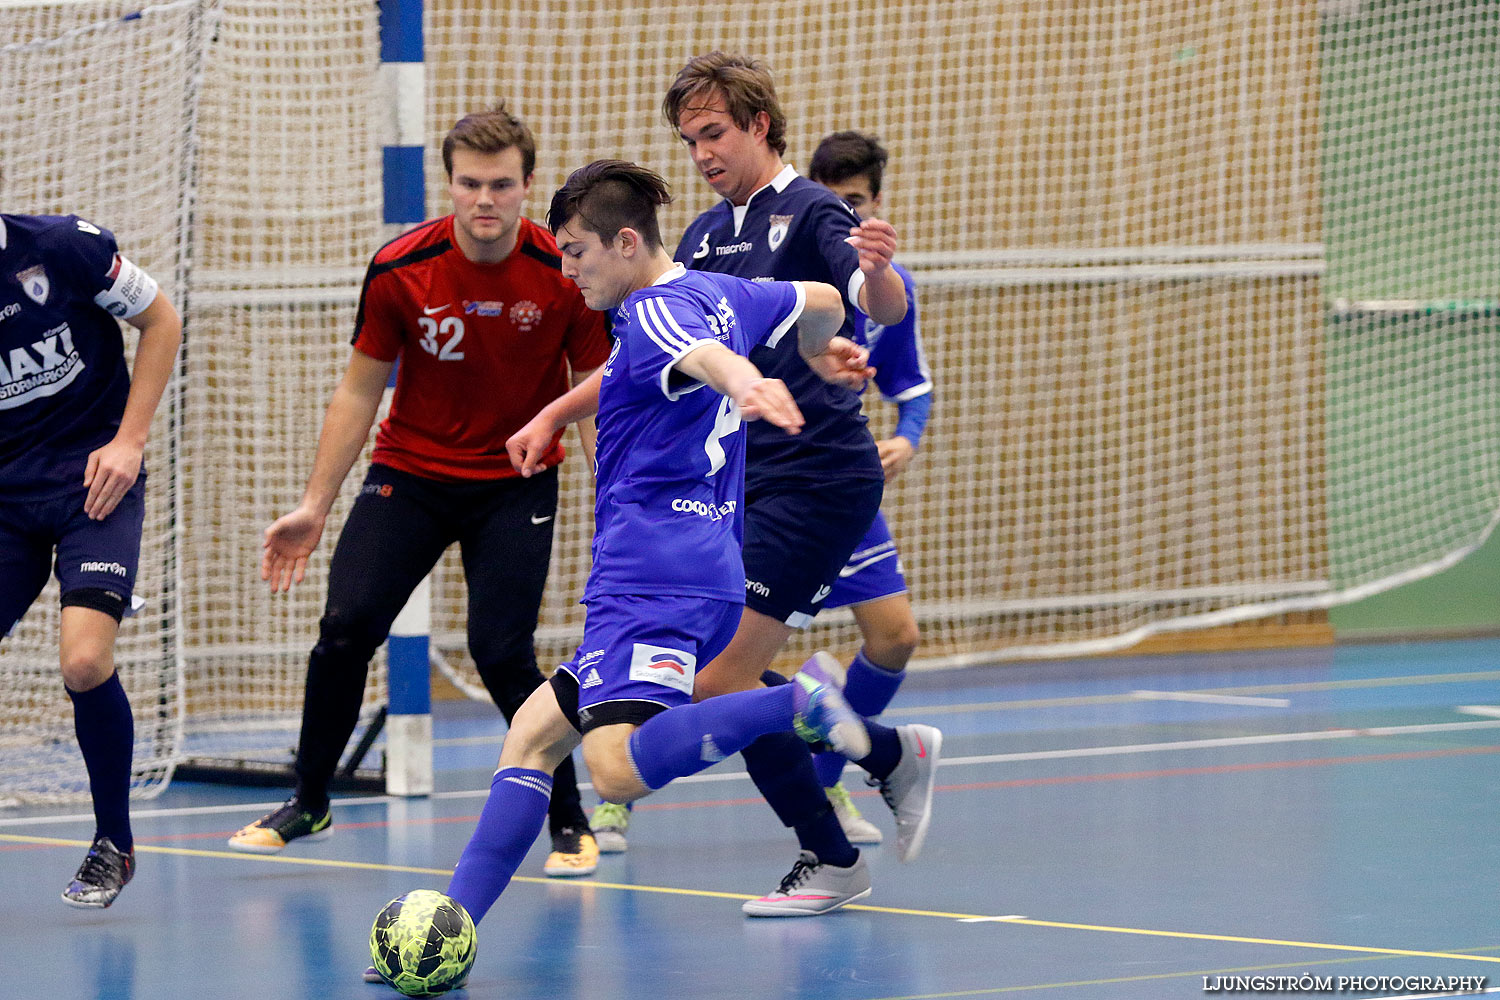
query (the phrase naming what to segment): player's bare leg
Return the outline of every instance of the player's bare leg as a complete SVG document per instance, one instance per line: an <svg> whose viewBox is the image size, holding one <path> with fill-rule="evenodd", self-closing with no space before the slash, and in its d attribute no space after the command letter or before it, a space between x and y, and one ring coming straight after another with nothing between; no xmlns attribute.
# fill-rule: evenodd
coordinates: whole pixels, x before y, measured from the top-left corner
<svg viewBox="0 0 1500 1000"><path fill-rule="evenodd" d="M705 667L700 670L694 680L694 700L698 701L734 691L749 690L762 685L762 677L794 631L790 626L748 607L743 610L739 626L727 647Z"/></svg>
<svg viewBox="0 0 1500 1000"><path fill-rule="evenodd" d="M919 641L919 633L908 595L902 593L851 606L851 610L861 633L864 649L869 659L882 669L894 673L903 672Z"/></svg>
<svg viewBox="0 0 1500 1000"><path fill-rule="evenodd" d="M559 706L551 684L543 684L534 690L514 715L502 747L498 768L517 767L551 773L583 740Z"/></svg>
<svg viewBox="0 0 1500 1000"><path fill-rule="evenodd" d="M583 755L596 793L607 802L623 805L649 794L651 790L641 779L631 762L630 749L631 737L639 727L631 724L614 724L593 729L583 738Z"/></svg>

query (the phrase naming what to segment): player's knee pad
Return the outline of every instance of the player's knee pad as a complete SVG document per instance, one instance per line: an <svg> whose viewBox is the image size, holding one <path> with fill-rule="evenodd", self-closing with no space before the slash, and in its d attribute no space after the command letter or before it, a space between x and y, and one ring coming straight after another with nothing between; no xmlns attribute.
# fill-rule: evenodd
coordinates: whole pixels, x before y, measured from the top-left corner
<svg viewBox="0 0 1500 1000"><path fill-rule="evenodd" d="M61 607L82 607L97 611L110 616L118 623L123 619L129 596L104 588L84 587L71 590L61 596L60 603Z"/></svg>

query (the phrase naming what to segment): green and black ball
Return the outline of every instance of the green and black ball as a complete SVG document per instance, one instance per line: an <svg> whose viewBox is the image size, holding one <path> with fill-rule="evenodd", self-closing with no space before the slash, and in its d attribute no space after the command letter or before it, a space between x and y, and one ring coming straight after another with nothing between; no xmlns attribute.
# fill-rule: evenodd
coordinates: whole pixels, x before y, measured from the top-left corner
<svg viewBox="0 0 1500 1000"><path fill-rule="evenodd" d="M440 995L463 985L476 958L477 937L474 923L462 905L439 891L420 889L409 892L387 904L376 917L369 937L374 969L396 990L406 996L421 997Z"/></svg>

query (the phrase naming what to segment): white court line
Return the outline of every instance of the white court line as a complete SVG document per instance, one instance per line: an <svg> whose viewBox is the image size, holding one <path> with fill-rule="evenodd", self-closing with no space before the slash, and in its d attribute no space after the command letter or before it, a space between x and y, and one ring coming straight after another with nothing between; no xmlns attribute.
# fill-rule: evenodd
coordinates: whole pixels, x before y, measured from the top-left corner
<svg viewBox="0 0 1500 1000"><path fill-rule="evenodd" d="M1473 682L1500 679L1500 671L1472 672L1394 677L1382 677L1205 689L1189 693L1236 695L1262 695L1323 692ZM1134 699L1129 693L1122 693L976 702L929 706L895 707L886 710L885 715L926 718L943 714L956 714L989 711L1012 711L1128 703Z"/></svg>
<svg viewBox="0 0 1500 1000"><path fill-rule="evenodd" d="M1424 724L1356 729L1321 730L1128 745L1116 745L943 758L938 761L941 767L1183 751L1284 743L1313 742L1365 737L1394 736L1500 728L1500 719L1482 721ZM263 812L279 807L282 801L132 811L131 820L180 816ZM92 813L0 819L0 828L19 827L74 822L95 822ZM748 780L747 772L737 770L693 775L674 780L674 785ZM375 796L331 799L332 804L342 807L385 805L411 801L402 797ZM438 792L426 797L430 800L459 800L488 797L489 788ZM593 790L590 783L580 782L579 790Z"/></svg>
<svg viewBox="0 0 1500 1000"><path fill-rule="evenodd" d="M1461 706L1456 709L1460 713L1471 715L1500 718L1500 706L1488 706L1473 705L1469 706Z"/></svg>
<svg viewBox="0 0 1500 1000"><path fill-rule="evenodd" d="M1258 735L1133 745L1107 746L980 756L939 760L940 765L957 764L1001 763L1019 761L1137 754L1154 752L1205 749L1266 744L1335 740L1359 737L1386 736L1485 729L1500 727L1500 720L1492 721L1441 723L1361 729L1342 729Z"/></svg>
<svg viewBox="0 0 1500 1000"><path fill-rule="evenodd" d="M1285 708L1290 706L1290 699L1218 694L1184 691L1135 690L1130 693L1131 697L1138 700L1187 702L1226 705Z"/></svg>

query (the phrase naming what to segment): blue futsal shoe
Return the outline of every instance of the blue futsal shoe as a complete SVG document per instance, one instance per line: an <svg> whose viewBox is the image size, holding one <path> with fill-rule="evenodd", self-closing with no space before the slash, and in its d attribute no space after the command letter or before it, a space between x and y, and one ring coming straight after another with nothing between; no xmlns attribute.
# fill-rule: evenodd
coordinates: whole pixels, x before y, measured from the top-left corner
<svg viewBox="0 0 1500 1000"><path fill-rule="evenodd" d="M869 755L871 749L867 730L861 717L849 706L842 693L845 679L845 668L835 657L825 651L818 651L792 678L795 705L794 732L808 743L825 743L841 755L852 760L859 760Z"/></svg>

